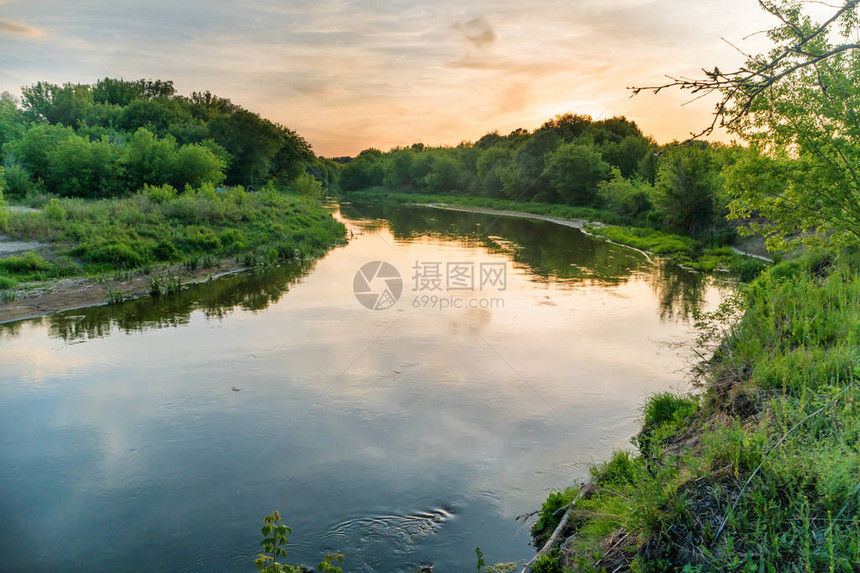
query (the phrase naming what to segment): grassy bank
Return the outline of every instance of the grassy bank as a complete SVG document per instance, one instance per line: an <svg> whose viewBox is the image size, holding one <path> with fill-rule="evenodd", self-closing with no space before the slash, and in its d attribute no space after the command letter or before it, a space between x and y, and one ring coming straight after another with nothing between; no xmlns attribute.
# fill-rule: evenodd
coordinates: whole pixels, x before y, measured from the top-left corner
<svg viewBox="0 0 860 573"><path fill-rule="evenodd" d="M831 256L821 255L775 265L746 288L740 298L723 306L722 313L702 318L704 339L717 341L713 357L701 366L702 392L689 395L660 394L644 404L642 430L632 441L635 449L619 451L608 462L593 469L593 485L586 490L568 489L549 496L534 530L537 543L547 538L568 508L571 526L562 547L546 560L558 571L856 571L860 565L860 355L860 272L857 265ZM744 315L722 335L716 325L738 311Z"/></svg>
<svg viewBox="0 0 860 573"><path fill-rule="evenodd" d="M441 204L469 208L478 208L527 213L562 219L572 219L603 224L585 226L588 232L620 244L637 248L680 263L703 272L726 271L745 281L753 279L765 267L760 261L737 254L729 245L733 236L726 234L720 236L710 243L647 226L644 220L620 215L608 210L559 204L519 201L464 195L393 192L381 187L346 193L343 198L357 204L396 205L413 203L424 204Z"/></svg>
<svg viewBox="0 0 860 573"><path fill-rule="evenodd" d="M7 213L0 233L13 240L38 242L33 251L0 259L0 290L8 290L55 278L75 276L95 277L133 270L147 271L158 265L181 262L192 268L225 257L235 257L247 267L318 256L344 240L345 230L322 206L312 200L267 189L257 193L246 193L241 187L218 192L210 185L204 185L180 194L169 186L145 187L143 191L123 198L96 200L72 199L50 199L37 211Z"/></svg>

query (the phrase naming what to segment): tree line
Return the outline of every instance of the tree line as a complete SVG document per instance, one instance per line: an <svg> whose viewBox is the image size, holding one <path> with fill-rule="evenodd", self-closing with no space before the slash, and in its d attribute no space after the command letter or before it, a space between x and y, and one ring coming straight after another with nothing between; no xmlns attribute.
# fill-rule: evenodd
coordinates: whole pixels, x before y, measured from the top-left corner
<svg viewBox="0 0 860 573"><path fill-rule="evenodd" d="M23 87L20 102L7 93L0 96L0 185L8 196L25 196L29 193L47 193L70 197L106 198L132 193L147 185L170 185L178 189L201 184L255 186L271 183L285 185L296 182L314 186L305 173L309 168L324 182L328 179L326 164L315 157L311 145L294 131L207 91L179 96L171 81L104 78L92 84L56 84L41 82Z"/></svg>
<svg viewBox="0 0 860 573"><path fill-rule="evenodd" d="M700 142L682 146L675 142L661 146L642 132L636 123L623 117L595 120L586 115L564 114L555 117L533 131L518 129L506 135L490 133L473 142L464 142L455 147L428 147L421 143L384 152L376 149L367 149L354 158L337 159L344 165L338 176L341 188L346 191L382 186L391 190L436 193L458 192L464 194L529 202L555 203L609 210L639 224L669 228L697 238L719 237L732 234L732 229L727 221L729 198L726 191L726 176L742 155L752 152L742 146Z"/></svg>

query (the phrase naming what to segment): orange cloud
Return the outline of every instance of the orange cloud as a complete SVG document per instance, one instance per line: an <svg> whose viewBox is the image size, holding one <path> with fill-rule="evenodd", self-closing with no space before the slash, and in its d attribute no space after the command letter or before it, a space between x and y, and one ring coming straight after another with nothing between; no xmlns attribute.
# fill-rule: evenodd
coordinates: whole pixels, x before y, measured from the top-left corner
<svg viewBox="0 0 860 573"><path fill-rule="evenodd" d="M6 34L15 35L19 35L37 37L45 34L40 30L24 24L0 18L0 35Z"/></svg>

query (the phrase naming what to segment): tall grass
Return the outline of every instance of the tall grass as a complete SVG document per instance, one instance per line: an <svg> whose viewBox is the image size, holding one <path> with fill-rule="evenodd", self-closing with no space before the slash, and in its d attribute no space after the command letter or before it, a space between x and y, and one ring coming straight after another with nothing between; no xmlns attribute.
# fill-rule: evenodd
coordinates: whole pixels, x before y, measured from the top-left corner
<svg viewBox="0 0 860 573"><path fill-rule="evenodd" d="M257 193L246 193L239 188L220 193L210 186L188 190L180 194L168 186L145 188L142 192L126 198L91 201L79 199L51 199L40 213L9 213L6 229L9 236L19 239L52 243L60 257L49 261L32 254L0 261L0 275L7 283L38 279L41 275L95 274L126 269L148 268L151 264L187 261L214 260L221 257L248 255L255 261L270 264L302 257L314 257L344 240L345 230L324 208L312 200L267 189Z"/></svg>

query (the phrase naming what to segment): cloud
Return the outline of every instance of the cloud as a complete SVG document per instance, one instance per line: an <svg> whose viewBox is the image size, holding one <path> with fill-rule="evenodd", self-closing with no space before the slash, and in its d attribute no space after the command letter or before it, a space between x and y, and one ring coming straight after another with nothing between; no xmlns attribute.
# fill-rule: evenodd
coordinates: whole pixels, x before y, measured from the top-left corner
<svg viewBox="0 0 860 573"><path fill-rule="evenodd" d="M460 32L467 40L477 47L483 48L493 43L497 40L497 35L493 28L486 19L485 17L481 16L466 21L455 24L454 28Z"/></svg>
<svg viewBox="0 0 860 573"><path fill-rule="evenodd" d="M24 24L0 18L0 35L7 34L37 37L43 35L42 31Z"/></svg>

